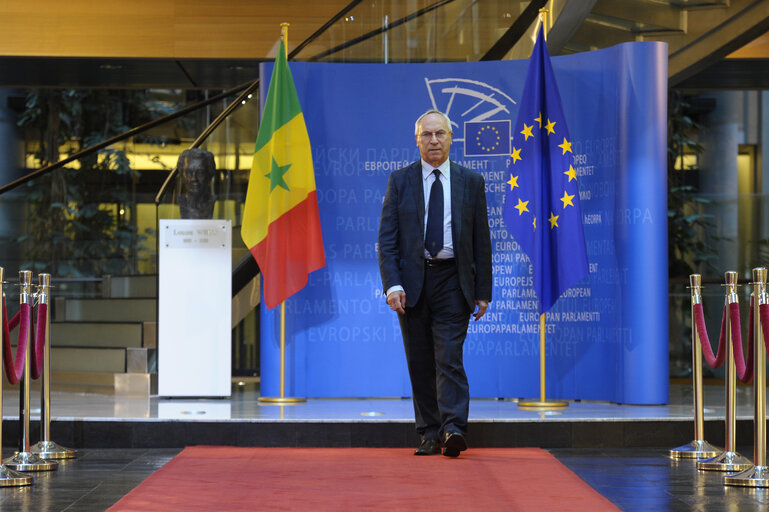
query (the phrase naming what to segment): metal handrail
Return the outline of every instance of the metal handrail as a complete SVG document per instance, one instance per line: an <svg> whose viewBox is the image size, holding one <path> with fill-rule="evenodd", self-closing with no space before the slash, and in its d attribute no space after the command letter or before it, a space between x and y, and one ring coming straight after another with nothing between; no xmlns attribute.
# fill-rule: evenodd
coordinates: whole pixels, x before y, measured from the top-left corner
<svg viewBox="0 0 769 512"><path fill-rule="evenodd" d="M360 43L415 19L444 6L449 3L455 0L440 0L435 3L412 13L391 23L386 26L378 28L351 40L341 44L335 47L315 55L307 60L314 61L323 58Z"/></svg>
<svg viewBox="0 0 769 512"><path fill-rule="evenodd" d="M253 81L237 86L209 98L183 108L178 111L146 123L110 138L106 140L77 152L57 162L50 164L0 187L0 195L36 178L40 177L73 161L94 153L104 148L159 125L183 116L189 113L232 95L252 85Z"/></svg>
<svg viewBox="0 0 769 512"><path fill-rule="evenodd" d="M203 142L219 125L224 119L230 115L259 84L259 79L256 79L208 125L200 135L193 141L189 147L191 149L199 147ZM155 198L155 204L159 205L168 186L177 174L178 170L175 166L168 175L162 185Z"/></svg>

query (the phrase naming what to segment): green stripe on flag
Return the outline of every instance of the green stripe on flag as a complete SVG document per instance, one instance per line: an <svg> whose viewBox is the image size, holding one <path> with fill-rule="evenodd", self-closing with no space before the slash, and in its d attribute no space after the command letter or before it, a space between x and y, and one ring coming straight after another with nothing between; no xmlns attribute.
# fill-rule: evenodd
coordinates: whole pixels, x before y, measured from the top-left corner
<svg viewBox="0 0 769 512"><path fill-rule="evenodd" d="M282 39L271 78L262 118L255 146L255 154L272 139L274 132L287 123L297 115L301 113L301 108L298 97L286 58L286 54Z"/></svg>

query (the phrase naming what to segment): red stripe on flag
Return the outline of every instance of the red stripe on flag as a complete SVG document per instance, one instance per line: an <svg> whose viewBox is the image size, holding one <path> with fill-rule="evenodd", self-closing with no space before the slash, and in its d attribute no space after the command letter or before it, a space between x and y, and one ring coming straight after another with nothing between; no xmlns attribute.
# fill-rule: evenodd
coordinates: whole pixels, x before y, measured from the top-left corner
<svg viewBox="0 0 769 512"><path fill-rule="evenodd" d="M325 261L316 191L312 191L304 200L269 225L267 236L251 249L263 275L265 304L270 310L303 288L307 283L309 273L324 266Z"/></svg>

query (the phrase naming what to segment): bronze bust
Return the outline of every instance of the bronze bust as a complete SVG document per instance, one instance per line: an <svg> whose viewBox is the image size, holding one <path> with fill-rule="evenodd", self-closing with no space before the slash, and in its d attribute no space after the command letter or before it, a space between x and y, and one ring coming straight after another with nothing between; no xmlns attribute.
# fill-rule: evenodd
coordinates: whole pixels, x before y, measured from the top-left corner
<svg viewBox="0 0 769 512"><path fill-rule="evenodd" d="M216 172L216 168L213 154L205 150L195 148L183 151L180 155L177 164L181 185L181 191L178 202L182 219L211 219L216 198L211 189L211 184Z"/></svg>

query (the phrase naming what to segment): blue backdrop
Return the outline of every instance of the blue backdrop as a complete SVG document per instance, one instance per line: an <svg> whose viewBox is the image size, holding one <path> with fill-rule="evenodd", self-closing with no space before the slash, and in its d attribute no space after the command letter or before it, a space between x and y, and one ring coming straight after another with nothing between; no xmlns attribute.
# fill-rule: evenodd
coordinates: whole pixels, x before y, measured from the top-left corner
<svg viewBox="0 0 769 512"><path fill-rule="evenodd" d="M286 395L313 397L410 397L410 388L397 318L383 299L376 255L377 228L388 174L420 158L414 137L414 119L432 107L448 113L455 125L450 159L483 174L486 181L494 265L494 299L484 319L471 323L465 346L465 362L472 397L535 397L539 395L539 343L537 306L528 262L502 223L509 143L489 154L465 142L465 131L472 132L480 121L515 122L528 60L433 64L354 64L290 63L312 145L327 266L311 275L308 286L286 302L287 364ZM547 315L547 397L641 404L667 403L668 397L666 132L667 48L664 43L642 42L552 59L562 98L577 171L590 270L589 276L565 293ZM262 305L261 386L263 396L279 395L279 307L269 312ZM260 75L266 86L273 64L263 64Z"/></svg>

